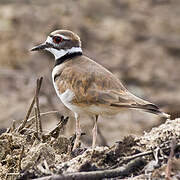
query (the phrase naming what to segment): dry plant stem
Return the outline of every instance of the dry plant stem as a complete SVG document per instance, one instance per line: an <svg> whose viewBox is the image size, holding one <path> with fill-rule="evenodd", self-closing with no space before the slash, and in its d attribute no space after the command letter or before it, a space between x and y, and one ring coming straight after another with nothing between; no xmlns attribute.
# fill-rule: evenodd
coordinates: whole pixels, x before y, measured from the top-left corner
<svg viewBox="0 0 180 180"><path fill-rule="evenodd" d="M153 151L149 151L140 153L130 156L125 157L124 156L123 161L130 161L139 157L140 157L153 154Z"/></svg>
<svg viewBox="0 0 180 180"><path fill-rule="evenodd" d="M35 97L34 97L30 106L27 113L25 118L22 123L23 124L19 124L21 125L18 127L18 132L19 132L24 128L31 113L33 107L35 103Z"/></svg>
<svg viewBox="0 0 180 180"><path fill-rule="evenodd" d="M38 121L37 112L37 108L36 107L34 108L35 114L35 118L36 116L35 120L37 121L35 121L36 129L37 137L39 134L39 130Z"/></svg>
<svg viewBox="0 0 180 180"><path fill-rule="evenodd" d="M172 161L174 154L174 152L176 144L176 139L172 139L171 145L171 149L167 164L167 166L165 172L165 178L166 180L170 180L171 179L170 175L171 177L172 165Z"/></svg>
<svg viewBox="0 0 180 180"><path fill-rule="evenodd" d="M12 133L15 129L15 120L13 120L12 125L10 128L10 130Z"/></svg>
<svg viewBox="0 0 180 180"><path fill-rule="evenodd" d="M107 170L92 171L88 172L81 172L69 173L61 175L54 175L41 178L35 179L36 180L73 180L82 180L87 179L85 180L97 179L108 178L112 178L120 176L125 176L129 175L134 172L137 167L141 166L140 163L142 160L140 159L138 159L124 166L116 168L117 169Z"/></svg>
<svg viewBox="0 0 180 180"><path fill-rule="evenodd" d="M24 146L22 146L22 150L21 150L19 158L18 171L21 171L21 161L23 156L24 150Z"/></svg>
<svg viewBox="0 0 180 180"><path fill-rule="evenodd" d="M29 108L25 118L18 128L17 131L20 132L25 126L30 115L32 111L32 109L35 103L36 99L36 97L39 93L41 86L43 78L41 76L41 78L37 80L36 92L31 104Z"/></svg>
<svg viewBox="0 0 180 180"><path fill-rule="evenodd" d="M48 133L48 136L52 136L55 137L53 136L58 137L59 136L59 132L67 123L69 118L67 116L65 119L63 115L61 118L61 120L53 130Z"/></svg>
<svg viewBox="0 0 180 180"><path fill-rule="evenodd" d="M37 79L37 86L35 95L35 99L36 103L37 113L38 127L40 133L42 133L42 127L40 113L39 102L39 98L38 98L40 87L41 87L42 79L40 78L41 79Z"/></svg>
<svg viewBox="0 0 180 180"><path fill-rule="evenodd" d="M42 125L40 116L40 112L37 110L38 124L39 132L42 134L43 129L42 131ZM38 108L37 107L37 109L38 109Z"/></svg>
<svg viewBox="0 0 180 180"><path fill-rule="evenodd" d="M33 132L35 130L33 130L29 128L35 124L37 123L34 123L36 119L36 115L33 116L27 120L27 122L26 126L22 129L25 130L26 133L28 130ZM47 111L49 112L41 113L40 114L41 117L52 114L59 114L59 112L57 111ZM10 130L9 131L10 133ZM8 134L8 131L7 132Z"/></svg>
<svg viewBox="0 0 180 180"><path fill-rule="evenodd" d="M144 156L153 154L154 150L150 151L149 151L136 154L131 156L126 156L128 157L123 158L123 162L128 161L130 161L136 158ZM171 148L172 147L164 147L166 148L162 148L162 150L167 150Z"/></svg>
<svg viewBox="0 0 180 180"><path fill-rule="evenodd" d="M28 128L28 127L22 129L25 130L28 134L35 133L36 133L36 130Z"/></svg>
<svg viewBox="0 0 180 180"><path fill-rule="evenodd" d="M44 116L51 114L58 114L60 112L56 111L47 111L49 112L41 113L40 114L41 117ZM37 117L33 116L26 121L29 122L33 121L33 120Z"/></svg>
<svg viewBox="0 0 180 180"><path fill-rule="evenodd" d="M7 133L11 132L11 128L7 128L6 133Z"/></svg>

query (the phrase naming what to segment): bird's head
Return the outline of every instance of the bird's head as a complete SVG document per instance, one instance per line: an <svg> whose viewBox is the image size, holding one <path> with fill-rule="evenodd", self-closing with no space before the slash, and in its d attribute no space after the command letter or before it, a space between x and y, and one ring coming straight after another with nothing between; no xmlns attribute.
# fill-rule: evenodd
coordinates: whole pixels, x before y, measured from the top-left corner
<svg viewBox="0 0 180 180"><path fill-rule="evenodd" d="M46 50L52 53L55 57L55 59L56 59L60 58L68 53L70 54L78 52L82 52L81 46L81 42L79 36L71 31L67 30L56 30L51 33L48 36L45 42L39 45L32 48L31 51L35 51Z"/></svg>

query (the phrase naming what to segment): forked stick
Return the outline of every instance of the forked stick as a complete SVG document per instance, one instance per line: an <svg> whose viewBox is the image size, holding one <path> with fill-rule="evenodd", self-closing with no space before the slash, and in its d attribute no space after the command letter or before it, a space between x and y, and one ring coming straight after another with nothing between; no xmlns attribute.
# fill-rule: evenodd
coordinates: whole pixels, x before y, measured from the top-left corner
<svg viewBox="0 0 180 180"><path fill-rule="evenodd" d="M33 99L28 110L24 120L23 121L19 126L17 129L18 132L20 132L25 126L27 122L27 120L28 120L30 115L32 111L32 109L36 101L36 99L39 94L40 89L42 84L43 77L41 77L37 79L37 82L35 94Z"/></svg>

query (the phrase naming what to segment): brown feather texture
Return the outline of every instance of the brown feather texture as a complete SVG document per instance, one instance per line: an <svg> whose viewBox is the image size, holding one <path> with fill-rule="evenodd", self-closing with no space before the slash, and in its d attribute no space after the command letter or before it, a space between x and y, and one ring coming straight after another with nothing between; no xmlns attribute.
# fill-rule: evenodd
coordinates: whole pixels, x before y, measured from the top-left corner
<svg viewBox="0 0 180 180"><path fill-rule="evenodd" d="M103 67L85 56L80 56L75 59L65 62L62 69L60 68L56 75L58 74L55 83L57 84L59 92L62 93L69 89L74 92L75 95L71 103L78 106L88 106L92 105L103 106L109 107L110 109L114 108L114 111L111 113L119 111L116 108L124 108L141 109L148 112L155 114L161 115L167 118L169 116L162 112L160 110L157 106L149 102L143 100L131 94L113 74Z"/></svg>

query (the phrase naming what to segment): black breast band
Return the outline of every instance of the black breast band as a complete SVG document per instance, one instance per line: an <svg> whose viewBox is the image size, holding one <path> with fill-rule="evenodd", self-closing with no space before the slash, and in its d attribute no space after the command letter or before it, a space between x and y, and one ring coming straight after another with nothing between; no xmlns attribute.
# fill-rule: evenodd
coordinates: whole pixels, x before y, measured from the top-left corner
<svg viewBox="0 0 180 180"><path fill-rule="evenodd" d="M57 59L56 59L54 67L61 64L68 59L71 59L77 56L81 56L82 54L82 52L75 52L73 53L68 53L61 57Z"/></svg>

